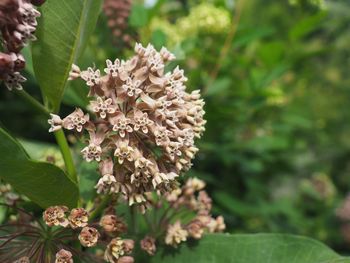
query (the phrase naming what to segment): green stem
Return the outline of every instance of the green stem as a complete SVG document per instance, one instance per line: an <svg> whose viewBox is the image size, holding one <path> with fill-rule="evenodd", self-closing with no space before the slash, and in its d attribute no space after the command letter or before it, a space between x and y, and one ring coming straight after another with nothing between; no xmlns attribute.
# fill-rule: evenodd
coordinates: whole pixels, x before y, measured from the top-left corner
<svg viewBox="0 0 350 263"><path fill-rule="evenodd" d="M72 181L76 183L78 182L77 178L77 174L69 146L63 131L61 130L60 130L56 132L55 133L56 140L60 148L65 164L69 178L73 180ZM17 90L16 93L20 96L36 109L38 111L48 116L50 113L47 108L38 101L24 90Z"/></svg>
<svg viewBox="0 0 350 263"><path fill-rule="evenodd" d="M31 105L38 111L46 115L49 115L50 112L46 109L44 105L43 105L37 100L25 91L23 90L16 90L15 93L19 95L21 97Z"/></svg>
<svg viewBox="0 0 350 263"><path fill-rule="evenodd" d="M54 133L57 142L61 151L65 164L67 172L69 177L73 182L78 183L77 176L77 174L71 151L70 150L67 140L63 131L64 130L59 130Z"/></svg>
<svg viewBox="0 0 350 263"><path fill-rule="evenodd" d="M89 220L94 220L103 210L108 204L112 197L111 195L105 195L100 204L96 207L90 215Z"/></svg>
<svg viewBox="0 0 350 263"><path fill-rule="evenodd" d="M137 207L133 206L131 206L129 207L130 211L131 221L130 226L132 233L136 235L137 230L136 227L136 215L135 211L136 213L135 208Z"/></svg>

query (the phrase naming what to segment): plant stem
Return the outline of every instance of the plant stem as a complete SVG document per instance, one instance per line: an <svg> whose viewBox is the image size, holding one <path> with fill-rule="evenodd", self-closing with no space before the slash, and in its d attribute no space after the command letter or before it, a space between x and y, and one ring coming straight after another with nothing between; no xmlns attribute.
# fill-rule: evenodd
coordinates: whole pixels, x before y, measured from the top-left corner
<svg viewBox="0 0 350 263"><path fill-rule="evenodd" d="M59 146L64 160L68 175L71 180L76 183L78 182L77 178L77 174L73 160L73 158L69 148L69 146L64 133L62 130L58 130L60 131L55 132L55 137L57 142ZM48 116L50 113L47 108L43 105L37 100L25 91L23 90L17 90L16 93L20 96L36 109L38 111Z"/></svg>
<svg viewBox="0 0 350 263"><path fill-rule="evenodd" d="M70 150L67 140L63 131L59 130L54 133L57 142L61 151L65 164L68 175L68 176L73 182L78 183L77 176L77 174L71 151Z"/></svg>
<svg viewBox="0 0 350 263"><path fill-rule="evenodd" d="M31 105L38 111L46 115L49 115L49 111L46 108L46 107L33 97L25 91L23 90L16 90L15 93L19 95L21 97Z"/></svg>
<svg viewBox="0 0 350 263"><path fill-rule="evenodd" d="M94 209L92 213L90 215L89 220L92 220L96 218L102 211L107 205L111 199L112 196L111 195L108 195L104 196L104 197L101 202L96 209Z"/></svg>
<svg viewBox="0 0 350 263"><path fill-rule="evenodd" d="M220 54L216 64L210 75L210 79L207 85L203 88L202 93L205 94L217 78L224 61L229 51L233 41L239 25L244 4L244 0L239 0L236 5L233 16L233 18L230 30L228 33L223 46L220 52Z"/></svg>
<svg viewBox="0 0 350 263"><path fill-rule="evenodd" d="M130 226L132 233L136 235L137 230L136 229L136 219L135 206L131 206L129 207L130 211L131 221Z"/></svg>

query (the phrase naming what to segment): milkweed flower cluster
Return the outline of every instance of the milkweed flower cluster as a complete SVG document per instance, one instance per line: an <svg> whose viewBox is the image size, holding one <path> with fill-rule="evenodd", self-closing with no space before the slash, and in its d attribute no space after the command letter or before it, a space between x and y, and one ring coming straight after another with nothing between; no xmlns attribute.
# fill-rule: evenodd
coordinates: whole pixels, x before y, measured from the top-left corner
<svg viewBox="0 0 350 263"><path fill-rule="evenodd" d="M24 0L5 0L0 2L0 26L3 48L4 52L0 52L0 79L3 80L6 86L9 90L16 89L22 89L21 83L26 80L19 72L25 68L25 59L20 53L21 49L28 44L28 42L36 39L34 35L37 24L36 18L40 16L40 12L36 10L32 4L41 5L44 1L32 0L34 1Z"/></svg>
<svg viewBox="0 0 350 263"><path fill-rule="evenodd" d="M82 151L83 156L87 162L95 161L99 163L99 169L101 176L96 186L97 192L107 194L122 193L130 206L137 202L144 211L146 203L146 193L155 192L162 194L169 192L176 187L176 178L191 167L191 162L199 148L195 147L195 138L200 138L205 128L203 101L198 90L190 93L186 92L184 71L177 67L171 72L165 73L165 66L168 61L174 60L175 56L163 47L159 52L151 45L144 47L140 44L136 44L135 49L136 55L127 61L117 59L113 61L107 60L103 75L100 70L89 68L82 72L77 66L73 66L70 79L82 78L90 89L89 96L93 97L89 106L90 114L84 112L78 108L72 113L63 119L53 114L49 121L51 125L50 132L63 128L81 133L86 130L89 135L89 143Z"/></svg>
<svg viewBox="0 0 350 263"><path fill-rule="evenodd" d="M130 27L128 21L131 11L132 4L132 0L104 0L103 9L104 13L106 16L108 25L112 32L114 38L114 42L119 46L125 46L123 45L129 46L134 38L134 33Z"/></svg>

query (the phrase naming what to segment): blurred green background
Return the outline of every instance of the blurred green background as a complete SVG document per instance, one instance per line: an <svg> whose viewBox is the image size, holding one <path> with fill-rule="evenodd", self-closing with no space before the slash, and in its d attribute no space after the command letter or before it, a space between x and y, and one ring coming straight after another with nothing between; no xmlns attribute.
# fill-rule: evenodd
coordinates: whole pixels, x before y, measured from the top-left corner
<svg viewBox="0 0 350 263"><path fill-rule="evenodd" d="M178 60L168 67L180 64L189 79L188 90L201 89L204 97L207 123L205 135L198 143L200 151L189 174L204 179L214 200L214 212L224 215L230 233L280 232L306 235L323 241L338 251L345 252L350 250L350 229L345 221L337 218L336 211L342 204L350 188L350 1L346 0L219 0L207 1L185 0L134 1L127 27L123 33L130 36L121 42L121 37L113 38L109 25L113 19L102 14L99 23L84 55L79 64L84 68L93 64L103 69L105 58L126 57L131 54L134 41L151 42L158 48L166 46L177 55ZM53 143L53 137L47 132L48 125L44 117L33 110L17 95L0 88L0 120L5 127L18 137L31 143L26 147L38 149L38 142ZM61 115L65 116L76 105L83 107L88 103L85 97L88 89L80 83L67 87ZM33 76L29 48L25 54L28 62L26 75L29 80L24 88L34 96L40 98L40 92ZM93 185L96 177L94 167L81 164L80 168L82 189L88 189ZM81 157L77 154L77 162L81 163ZM33 150L39 159L38 150Z"/></svg>

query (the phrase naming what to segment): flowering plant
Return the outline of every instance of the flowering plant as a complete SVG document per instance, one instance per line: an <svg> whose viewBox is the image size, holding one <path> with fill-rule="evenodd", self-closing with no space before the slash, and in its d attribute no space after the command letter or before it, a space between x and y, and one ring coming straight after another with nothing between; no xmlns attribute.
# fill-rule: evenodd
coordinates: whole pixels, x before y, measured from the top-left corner
<svg viewBox="0 0 350 263"><path fill-rule="evenodd" d="M45 144L40 148L24 140L15 138L0 122L0 263L56 263L99 262L122 263L145 262L228 262L259 263L267 257L270 262L302 262L309 263L344 260L339 255L315 242L291 236L269 235L246 236L225 234L226 224L222 212L214 207L210 193L217 191L207 191L205 181L191 174L194 159L200 152L199 141L205 132L205 103L201 93L204 88L191 85L185 70L181 69L173 49L138 43L133 20L138 7L125 0L0 0L0 25L1 29L0 78L9 94L19 95L35 111L40 122L46 125L42 136L51 141L54 136L56 144ZM180 35L171 41L184 40L191 35L213 35L226 34L230 29L231 18L228 11L213 4L202 3L185 17L173 24L170 31ZM93 32L102 10L106 17L98 22L105 23L105 29L113 31L115 50L126 49L109 59L104 52L95 52L93 56L84 49L87 43L99 44ZM33 90L32 86L39 86L43 97L41 102ZM79 65L88 63L94 65L82 70ZM297 247L297 253L291 252L291 248ZM227 215L229 220L234 221L234 217ZM157 20L150 19L151 25Z"/></svg>

